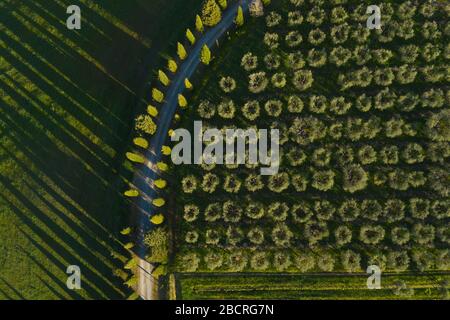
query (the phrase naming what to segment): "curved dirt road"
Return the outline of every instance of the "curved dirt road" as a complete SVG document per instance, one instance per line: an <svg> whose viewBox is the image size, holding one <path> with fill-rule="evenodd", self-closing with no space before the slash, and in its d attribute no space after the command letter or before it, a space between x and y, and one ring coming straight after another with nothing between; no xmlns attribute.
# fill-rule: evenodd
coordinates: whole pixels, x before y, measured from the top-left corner
<svg viewBox="0 0 450 320"><path fill-rule="evenodd" d="M160 173L156 167L156 163L162 160L162 156L161 149L168 138L168 132L178 105L178 94L185 92L184 80L192 76L200 63L200 55L202 47L206 44L210 49L215 44L217 40L233 26L235 17L239 6L242 6L244 13L248 12L248 6L251 0L241 0L231 6L223 13L221 22L217 25L206 32L202 37L198 39L194 47L191 51L188 57L179 68L170 85L165 95L166 99L159 111L159 118L157 122L158 128L154 135L149 142L149 148L145 154L146 162L137 170L133 179L133 183L136 189L140 190L140 195L135 202L138 218L137 253L139 257L138 292L141 297L146 300L153 300L158 299L156 280L151 275L153 266L145 261L146 248L143 242L145 236L152 226L148 218L153 215L157 209L152 204L152 199L158 198L158 190L153 186L153 181L160 177Z"/></svg>

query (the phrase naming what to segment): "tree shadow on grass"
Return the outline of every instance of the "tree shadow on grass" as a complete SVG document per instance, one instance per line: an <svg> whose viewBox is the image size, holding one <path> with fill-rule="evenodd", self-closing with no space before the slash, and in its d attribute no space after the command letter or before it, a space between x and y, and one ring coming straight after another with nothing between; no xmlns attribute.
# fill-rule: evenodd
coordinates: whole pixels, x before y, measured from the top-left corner
<svg viewBox="0 0 450 320"><path fill-rule="evenodd" d="M18 298L18 299L22 300L26 300L26 298L16 289L7 281L2 277L0 277L0 281L4 283ZM13 300L17 299L9 295L4 291L3 291L6 296L10 298L9 299Z"/></svg>
<svg viewBox="0 0 450 320"><path fill-rule="evenodd" d="M107 140L111 140L106 132L98 132L100 127L98 123L93 123L88 116L80 117L80 113L78 107L66 96L61 93L65 90L63 88L60 93L56 88L59 86L50 84L43 80L41 76L37 74L28 66L14 56L8 51L2 48L0 52L4 59L8 61L17 71L26 76L27 80L31 81L41 92L48 96L51 100L45 104L41 101L35 101L35 105L31 108L30 103L27 102L31 109L35 109L38 113L44 113L44 110L53 110L51 116L58 124L63 125L66 130L75 137L77 142L85 146L88 151L96 155L101 162L108 163L111 158L100 146L92 141L92 139L98 140L97 143L104 144L110 147L99 137L102 137ZM82 128L73 127L77 124L67 122L67 120L57 113L61 111L56 109L63 107L65 112L69 112L75 120L78 118L78 122L92 133L95 137L88 137L86 134L92 135L88 132L81 132ZM24 84L20 84L17 79L13 79L7 75L3 75L26 93L27 99L37 99L31 95L29 91L22 88ZM39 64L39 61L32 61L34 69ZM50 119L45 119L44 124L51 125ZM55 126L48 126L52 133ZM11 42L10 45L15 48L15 43ZM51 70L44 70L44 72L51 73ZM57 81L61 84L61 79ZM10 91L15 91L12 87ZM119 143L116 139L115 143Z"/></svg>
<svg viewBox="0 0 450 320"><path fill-rule="evenodd" d="M58 285L59 289L65 292L70 298L78 300L82 299L81 295L76 292L78 291L68 289L65 282L61 279L57 277L53 274L41 263L40 263L38 259L29 252L23 248L19 246L20 250L31 260L32 260L39 269L50 278L52 282ZM52 287L47 279L43 279L40 275L38 278L50 292L57 297L62 300L66 299L68 297L63 295L56 289ZM26 233L21 227L19 230L23 235L26 238L32 243L35 241L29 236Z"/></svg>
<svg viewBox="0 0 450 320"><path fill-rule="evenodd" d="M103 263L100 259L91 253L88 248L83 246L65 231L25 197L23 196L21 192L6 179L0 175L0 182L5 190L14 196L2 194L0 196L21 221L31 229L32 233L41 239L43 243L47 243L57 254L70 264L74 264L79 265L83 273L98 289L91 288L87 287L86 289L91 296L97 298L112 295L116 297L123 296L123 292L118 289L117 286L106 280L101 273L112 272L111 268ZM33 222L33 220L9 199L13 198L26 208L26 211L30 212L32 217L36 218L52 231L54 234L58 235L59 239L54 239L44 230ZM63 271L67 266L62 265L55 256L36 241L30 237L27 239L32 242L34 246L40 250L45 256ZM92 271L84 261L93 266L98 267L97 272ZM70 252L62 243L70 247ZM79 257L75 256L74 253L78 253Z"/></svg>

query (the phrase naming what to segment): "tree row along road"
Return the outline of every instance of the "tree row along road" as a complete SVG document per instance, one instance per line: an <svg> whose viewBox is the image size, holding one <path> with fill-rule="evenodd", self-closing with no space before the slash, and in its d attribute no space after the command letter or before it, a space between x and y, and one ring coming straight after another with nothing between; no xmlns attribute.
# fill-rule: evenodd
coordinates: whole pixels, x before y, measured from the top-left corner
<svg viewBox="0 0 450 320"><path fill-rule="evenodd" d="M208 30L196 43L172 80L170 85L166 93L166 99L160 109L157 129L148 146L150 146L145 155L145 163L139 167L134 176L133 183L136 189L140 191L140 196L136 198L135 205L138 212L137 217L138 221L137 248L137 252L139 260L138 265L138 292L141 297L146 300L153 300L158 299L156 286L158 282L150 275L154 266L145 261L146 249L144 243L145 236L151 229L152 225L148 218L155 213L156 208L152 204L152 200L158 197L158 192L153 185L153 181L159 178L160 173L155 165L162 159L161 149L168 138L168 134L173 118L178 106L178 95L185 91L184 80L192 76L200 63L200 54L203 46L206 45L211 48L234 24L234 20L239 6L242 6L244 13L248 13L248 6L252 0L241 0L230 6L223 14L222 19L219 24Z"/></svg>

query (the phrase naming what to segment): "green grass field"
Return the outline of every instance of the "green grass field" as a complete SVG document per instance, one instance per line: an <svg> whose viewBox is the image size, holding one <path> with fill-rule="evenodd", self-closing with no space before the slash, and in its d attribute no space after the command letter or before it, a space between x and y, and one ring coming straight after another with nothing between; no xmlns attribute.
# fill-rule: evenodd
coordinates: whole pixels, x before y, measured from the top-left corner
<svg viewBox="0 0 450 320"><path fill-rule="evenodd" d="M206 275L202 274L196 275L185 275L181 274L177 276L178 282L178 298L190 300L201 299L403 299L407 298L418 299L437 299L441 297L440 285L441 281L450 279L448 275L444 276L440 275L419 276L415 275L398 275L392 274L382 276L381 289L377 290L368 290L366 284L367 275L340 276L328 275L263 275L259 274L249 275ZM409 288L414 290L412 295L394 295L393 290L394 284L398 281L404 281Z"/></svg>
<svg viewBox="0 0 450 320"><path fill-rule="evenodd" d="M113 274L114 269L122 268L120 244L117 239L118 231L128 224L128 205L121 195L131 174L123 165L133 119L142 100L147 97L148 79L153 76L153 69L162 64L164 52L172 52L176 39L180 38L198 10L199 0L109 1L80 0L75 3L63 0L40 1L26 1L4 0L0 5L0 299L124 298L130 293ZM82 30L72 32L66 28L66 7L71 4L77 4L81 7ZM71 291L66 288L66 269L68 265L79 265L82 273L82 291ZM110 252L118 253L114 259Z"/></svg>

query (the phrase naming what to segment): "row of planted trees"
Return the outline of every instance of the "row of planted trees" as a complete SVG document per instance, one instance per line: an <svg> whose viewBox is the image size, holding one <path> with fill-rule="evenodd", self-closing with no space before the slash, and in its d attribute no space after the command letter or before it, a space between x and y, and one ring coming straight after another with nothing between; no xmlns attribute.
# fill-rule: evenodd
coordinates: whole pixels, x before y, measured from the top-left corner
<svg viewBox="0 0 450 320"><path fill-rule="evenodd" d="M319 251L306 249L296 250L269 250L237 249L229 248L225 249L205 250L201 252L187 251L179 255L177 262L179 269L185 272L301 272L331 272L335 271L356 272L365 272L364 265L378 265L381 269L398 272L413 269L423 271L431 268L448 269L449 265L448 261L449 257L448 250L432 250L425 248L418 250L397 250L393 251L371 250L363 255L354 250L349 249L341 251L337 256L332 250Z"/></svg>
<svg viewBox="0 0 450 320"><path fill-rule="evenodd" d="M247 265L240 270L259 271L250 261L254 253L275 247L336 248L332 257L337 261L345 249L352 249L356 254L345 255L351 261L367 260L369 249L385 249L384 257L413 262L403 263L404 269L449 269L448 233L449 205L448 201L449 111L450 92L446 84L450 48L446 41L450 35L448 25L443 19L448 12L431 10L431 2L418 6L408 0L382 6L383 18L390 27L384 27L382 32L365 29L365 6L349 1L280 0L278 12L269 12L260 30L263 37L246 39L245 50L228 56L226 73L212 77L208 84L218 83L218 90L208 88L208 96L199 97L197 113L206 123L204 127L234 128L238 123L241 128L276 128L280 130L281 165L279 174L262 178L256 171L258 165L204 165L196 171L181 174L181 190L185 193L179 204L185 207L182 236L187 255L180 254L180 265L196 266L188 271L236 271L228 260L228 253L212 260L221 262L218 268L206 266L211 257L204 256L204 249L226 248L232 254L251 248L247 258L237 257ZM264 260L262 271L272 270L270 257ZM422 247L427 247L419 254L406 251ZM410 6L416 7L412 13L405 13ZM412 44L413 37L424 45ZM435 249L442 249L438 255L433 258ZM411 32L405 25L414 25Z"/></svg>
<svg viewBox="0 0 450 320"><path fill-rule="evenodd" d="M188 28L185 33L186 39L182 42L177 42L177 58L168 58L166 68L157 70L157 83L151 90L151 103L147 106L146 113L136 116L134 129L136 136L133 140L134 149L126 154L127 159L138 166L149 165L146 158L146 153L151 147L151 139L158 130L158 120L163 110L166 98L165 94L179 71L181 65L188 57L190 51L197 45L197 41L208 28L216 25L222 20L222 10L228 9L228 0L205 0L202 6L201 14L196 16L195 23L195 29ZM150 232L145 236L144 243L150 249L146 259L151 263L155 264L152 274L155 278L166 274L169 260L169 231L165 221L165 214L157 213L149 217L153 226ZM122 278L127 286L135 287L137 283L136 271L138 260L131 251L134 247L133 242L124 243L124 248L130 252L131 259L125 261L124 271L119 269L116 274ZM209 65L212 59L212 54L210 49L205 43L201 48L199 60L205 65ZM138 187L130 184L130 189L125 191L124 195L129 198L136 198L145 196ZM160 173L168 172L169 166L164 160L152 165L152 169ZM151 183L159 193L167 187L167 180L160 178ZM242 7L238 7L234 21L238 27L244 24L244 12ZM151 200L151 205L158 210L165 207L166 201L164 197L159 197ZM187 108L188 100L185 94L180 92L177 98L178 107L182 109ZM188 77L183 80L184 88L179 91L193 90L193 85ZM133 231L130 227L122 230L122 235L127 238L133 237ZM163 156L169 156L171 152L170 146L164 145L160 151ZM175 120L180 119L180 115L175 113ZM172 135L172 129L167 134ZM137 297L133 294L132 298Z"/></svg>

